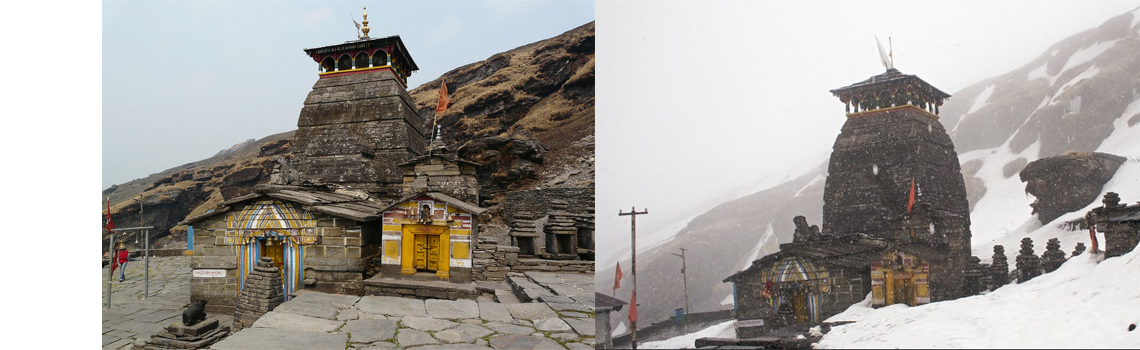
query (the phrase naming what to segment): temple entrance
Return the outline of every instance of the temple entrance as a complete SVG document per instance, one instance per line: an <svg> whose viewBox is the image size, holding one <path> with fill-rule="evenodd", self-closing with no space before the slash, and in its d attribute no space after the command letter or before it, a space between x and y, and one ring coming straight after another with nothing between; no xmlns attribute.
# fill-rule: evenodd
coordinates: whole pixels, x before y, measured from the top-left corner
<svg viewBox="0 0 1140 350"><path fill-rule="evenodd" d="M448 226L404 224L402 230L401 275L414 275L417 271L434 272L437 277L445 280L449 278L450 248L449 250L450 231Z"/></svg>
<svg viewBox="0 0 1140 350"><path fill-rule="evenodd" d="M284 245L279 241L275 242L266 239L260 240L261 244L261 257L268 257L272 259L274 266L278 268L280 274L284 277L285 268L284 264L285 262Z"/></svg>
<svg viewBox="0 0 1140 350"><path fill-rule="evenodd" d="M891 286L888 289L886 304L888 305L900 303L912 306L916 306L915 287L910 275L899 272L895 272L890 275Z"/></svg>
<svg viewBox="0 0 1140 350"><path fill-rule="evenodd" d="M797 323L807 323L809 319L809 313L806 293L802 290L798 290L792 293L792 302L793 312Z"/></svg>
<svg viewBox="0 0 1140 350"><path fill-rule="evenodd" d="M440 244L440 235L416 234L415 237L414 255L415 261L415 268L418 270L425 270L434 272L439 270Z"/></svg>

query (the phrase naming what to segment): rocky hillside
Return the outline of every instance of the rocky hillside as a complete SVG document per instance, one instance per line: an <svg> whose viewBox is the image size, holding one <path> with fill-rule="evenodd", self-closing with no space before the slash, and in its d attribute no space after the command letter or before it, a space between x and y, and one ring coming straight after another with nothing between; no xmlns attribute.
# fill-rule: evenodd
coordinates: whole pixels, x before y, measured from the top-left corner
<svg viewBox="0 0 1140 350"><path fill-rule="evenodd" d="M975 247L990 246L1026 229L1040 226L1025 185L1017 175L1032 161L1071 152L1102 152L1139 160L1138 154L1128 154L1140 133L1140 54L1140 9L1107 20L1100 26L1071 36L1046 49L1039 58L1007 74L987 79L954 93L941 110L940 119L955 143L967 187ZM664 307L643 306L639 311L645 325L671 317L673 308L684 304L681 288L680 259L671 255L681 247L688 249L689 263L689 280L690 304L698 312L731 307L732 286L719 281L743 268L752 260L777 250L779 243L791 242L794 215L805 215L811 225L821 225L822 192L827 170L825 164L783 184L722 204L690 221L672 240L638 255L639 304ZM1045 223L1062 214L1054 208L1082 208L1098 198L1076 193L1101 192L1102 186L1117 168L1098 165L1086 175L1099 181L1094 187L1071 192L1052 190L1054 195L1039 195L1035 206L1048 212ZM1029 170L1030 188L1050 191L1043 176ZM597 271L597 281L613 281L613 267ZM622 288L617 298L629 300L629 288ZM986 248L974 252L988 262ZM623 321L625 313L613 317L613 325ZM1017 214L1002 209L1019 207ZM628 269L629 260L620 263ZM1120 160L1107 155L1100 158Z"/></svg>
<svg viewBox="0 0 1140 350"><path fill-rule="evenodd" d="M522 46L493 56L485 60L454 69L410 91L427 127L437 118L445 142L465 158L486 165L494 182L484 186L483 193L492 197L501 196L502 191L533 187L588 187L594 183L594 84L595 78L594 21L550 39ZM446 81L451 102L447 110L439 116L434 114L441 80Z"/></svg>
<svg viewBox="0 0 1140 350"><path fill-rule="evenodd" d="M444 74L450 92L451 106L440 117L444 141L466 159L486 165L479 171L483 197L492 205L507 192L538 187L592 187L594 180L594 26L593 21L553 38L526 45L456 69ZM118 227L136 226L139 222L139 204L141 200L146 225L157 226L151 235L161 243L185 242L186 228L174 226L185 217L201 213L226 199L248 193L253 185L267 181L275 156L290 156L293 136L292 131L240 143L207 159L190 163L103 190L103 197L110 198L112 215ZM424 119L425 126L431 126L440 82L438 78L410 91Z"/></svg>

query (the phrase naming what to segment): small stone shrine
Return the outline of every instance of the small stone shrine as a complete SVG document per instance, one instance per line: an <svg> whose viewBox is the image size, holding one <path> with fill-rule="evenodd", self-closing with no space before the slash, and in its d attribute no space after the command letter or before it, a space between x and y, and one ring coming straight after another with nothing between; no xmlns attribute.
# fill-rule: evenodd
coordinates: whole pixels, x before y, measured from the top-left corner
<svg viewBox="0 0 1140 350"><path fill-rule="evenodd" d="M1042 255L1042 262L1045 274L1056 270L1067 260L1064 252L1060 250L1060 241L1056 238L1050 238L1046 245L1046 250Z"/></svg>
<svg viewBox="0 0 1140 350"><path fill-rule="evenodd" d="M1019 254L1016 258L1016 264L1018 272L1018 283L1022 283L1040 275L1041 273L1041 261L1039 257L1034 254L1033 241L1027 237L1021 240L1021 249L1019 250Z"/></svg>
<svg viewBox="0 0 1140 350"><path fill-rule="evenodd" d="M186 324L185 316L183 321L170 324L161 332L156 334L149 339L137 339L131 349L136 350L196 349L206 348L224 338L230 334L230 327L224 326L219 326L219 319L212 317L201 320L191 320L191 324ZM204 308L205 300L199 300L189 308L201 312Z"/></svg>
<svg viewBox="0 0 1140 350"><path fill-rule="evenodd" d="M543 258L563 260L571 260L577 258L577 251L578 243L577 236L578 230L575 226L577 222L574 215L566 211L568 207L568 203L564 200L553 200L551 203L552 211L549 218L544 226L544 232L546 235L546 251L542 256Z"/></svg>
<svg viewBox="0 0 1140 350"><path fill-rule="evenodd" d="M1102 199L1103 206L1091 210L1086 216L1095 226L1095 230L1103 233L1105 241L1103 247L1105 258L1116 257L1127 253L1135 249L1140 242L1140 203L1132 205L1121 204L1120 195L1114 192L1107 192Z"/></svg>
<svg viewBox="0 0 1140 350"><path fill-rule="evenodd" d="M273 260L266 257L261 257L252 271L245 279L244 286L236 301L236 309L234 315L233 326L235 332L249 327L262 316L284 302L282 287L281 271L273 264Z"/></svg>
<svg viewBox="0 0 1140 350"><path fill-rule="evenodd" d="M993 249L994 253L992 257L992 261L990 269L991 273L991 285L990 289L994 290L1009 283L1009 268L1007 256L1004 253L1004 247L1001 245L995 245Z"/></svg>

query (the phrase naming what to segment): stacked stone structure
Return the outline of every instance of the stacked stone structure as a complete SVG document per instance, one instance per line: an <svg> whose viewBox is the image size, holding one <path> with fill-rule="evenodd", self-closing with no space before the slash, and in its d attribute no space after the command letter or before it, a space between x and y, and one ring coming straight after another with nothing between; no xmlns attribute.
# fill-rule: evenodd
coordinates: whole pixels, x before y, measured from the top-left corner
<svg viewBox="0 0 1140 350"><path fill-rule="evenodd" d="M594 214L594 187L585 188L552 188L509 192L503 201L503 214L510 226L508 235L512 245L520 248L520 256L525 258L538 257L565 259L593 260ZM547 231L546 226L553 224L558 233ZM562 242L548 242L551 238L564 240ZM563 250L551 250L557 246Z"/></svg>
<svg viewBox="0 0 1140 350"><path fill-rule="evenodd" d="M1041 256L1042 264L1045 274L1056 270L1067 260L1064 252L1060 250L1060 241L1056 238L1052 238L1047 241L1046 250Z"/></svg>
<svg viewBox="0 0 1140 350"><path fill-rule="evenodd" d="M1113 192L1109 192L1104 195L1102 202L1102 207L1092 209L1086 216L1095 226L1096 231L1102 232L1105 240L1103 246L1105 257L1108 258L1123 255L1135 249L1140 242L1140 203L1132 205L1122 204L1119 194Z"/></svg>
<svg viewBox="0 0 1140 350"><path fill-rule="evenodd" d="M966 282L965 289L966 295L974 295L978 294L985 289L985 285L983 284L982 277L985 274L980 263L980 258L972 256L967 259L966 269L963 274Z"/></svg>
<svg viewBox="0 0 1140 350"><path fill-rule="evenodd" d="M262 316L284 302L283 284L280 270L274 266L272 259L263 257L259 259L252 272L246 277L243 288L236 301L236 309L234 313L233 326L235 332L249 327Z"/></svg>
<svg viewBox="0 0 1140 350"><path fill-rule="evenodd" d="M555 200L551 202L552 211L543 228L545 235L545 253L542 254L542 258L562 260L571 260L577 258L577 233L578 233L576 216L567 211L568 203L564 200Z"/></svg>
<svg viewBox="0 0 1140 350"><path fill-rule="evenodd" d="M1019 254L1016 258L1016 264L1018 272L1018 283L1022 283L1040 275L1042 266L1040 257L1035 255L1032 240L1027 237L1022 239Z"/></svg>
<svg viewBox="0 0 1140 350"><path fill-rule="evenodd" d="M1001 245L995 245L993 249L994 253L992 257L992 261L990 269L991 279L991 290L995 290L1009 283L1009 269L1007 257L1004 253L1004 247Z"/></svg>
<svg viewBox="0 0 1140 350"><path fill-rule="evenodd" d="M1072 253L1071 252L1071 257L1075 257L1081 255L1086 249L1086 247L1083 242L1078 242L1075 247Z"/></svg>
<svg viewBox="0 0 1140 350"><path fill-rule="evenodd" d="M519 255L522 257L532 258L537 256L541 253L542 241L538 231L536 218L531 212L525 211L518 211L513 213L513 218L510 224L511 228L509 234L512 245L519 248Z"/></svg>

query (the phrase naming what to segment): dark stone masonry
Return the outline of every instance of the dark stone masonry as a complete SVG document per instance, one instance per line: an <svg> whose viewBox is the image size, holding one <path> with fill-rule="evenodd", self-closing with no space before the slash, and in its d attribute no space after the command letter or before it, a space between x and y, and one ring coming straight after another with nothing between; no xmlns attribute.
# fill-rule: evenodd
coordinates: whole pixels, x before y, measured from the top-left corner
<svg viewBox="0 0 1140 350"><path fill-rule="evenodd" d="M246 277L244 286L235 303L236 309L234 314L233 327L235 332L249 327L262 316L284 302L283 284L279 269L274 266L270 258L263 257L259 259L252 272Z"/></svg>

